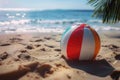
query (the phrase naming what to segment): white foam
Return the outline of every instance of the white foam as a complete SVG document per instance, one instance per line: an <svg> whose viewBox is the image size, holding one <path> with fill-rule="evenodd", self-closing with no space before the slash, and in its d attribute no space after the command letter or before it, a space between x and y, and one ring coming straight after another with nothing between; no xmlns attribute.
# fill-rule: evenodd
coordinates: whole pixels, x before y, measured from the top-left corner
<svg viewBox="0 0 120 80"><path fill-rule="evenodd" d="M102 20L93 19L95 20L90 20L87 22L94 23L102 23Z"/></svg>
<svg viewBox="0 0 120 80"><path fill-rule="evenodd" d="M48 33L53 32L58 33L62 33L64 30L61 28L46 28L42 27L38 26L40 27L30 26L3 26L5 27L0 27L0 33L21 33L34 32Z"/></svg>
<svg viewBox="0 0 120 80"><path fill-rule="evenodd" d="M46 24L44 23L49 24L58 24L69 23L73 23L81 21L78 19L73 19L67 20L69 19L64 19L62 20L37 20L37 23L42 23Z"/></svg>
<svg viewBox="0 0 120 80"><path fill-rule="evenodd" d="M13 20L9 23L17 25L19 24L23 24L28 23L31 21L27 19L25 20L21 20L15 21L17 20Z"/></svg>
<svg viewBox="0 0 120 80"><path fill-rule="evenodd" d="M0 26L9 25L10 25L10 22L6 21L4 22L0 22Z"/></svg>
<svg viewBox="0 0 120 80"><path fill-rule="evenodd" d="M98 26L94 25L96 26L91 26L97 31L101 31L105 30L103 31L115 30L120 31L120 28L119 27L115 27L114 25L114 27L110 26Z"/></svg>
<svg viewBox="0 0 120 80"><path fill-rule="evenodd" d="M9 16L11 14L7 13L6 16Z"/></svg>
<svg viewBox="0 0 120 80"><path fill-rule="evenodd" d="M26 15L25 12L22 16L23 19Z"/></svg>
<svg viewBox="0 0 120 80"><path fill-rule="evenodd" d="M20 13L16 13L16 16L20 16L21 14Z"/></svg>
<svg viewBox="0 0 120 80"><path fill-rule="evenodd" d="M15 16L11 15L8 13L5 15L9 18L15 18Z"/></svg>
<svg viewBox="0 0 120 80"><path fill-rule="evenodd" d="M32 20L27 19L24 19L20 20L14 20L8 21L0 22L0 26L13 25L22 25L30 22Z"/></svg>

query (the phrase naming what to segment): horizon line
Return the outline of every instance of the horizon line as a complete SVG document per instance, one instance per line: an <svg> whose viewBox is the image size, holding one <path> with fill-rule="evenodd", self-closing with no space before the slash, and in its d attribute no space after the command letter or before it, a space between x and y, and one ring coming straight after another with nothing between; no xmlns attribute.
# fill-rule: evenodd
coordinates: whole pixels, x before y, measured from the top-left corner
<svg viewBox="0 0 120 80"><path fill-rule="evenodd" d="M30 11L34 10L32 11L37 10L43 11L46 10L94 10L92 9L42 9L30 8L0 8L0 11Z"/></svg>

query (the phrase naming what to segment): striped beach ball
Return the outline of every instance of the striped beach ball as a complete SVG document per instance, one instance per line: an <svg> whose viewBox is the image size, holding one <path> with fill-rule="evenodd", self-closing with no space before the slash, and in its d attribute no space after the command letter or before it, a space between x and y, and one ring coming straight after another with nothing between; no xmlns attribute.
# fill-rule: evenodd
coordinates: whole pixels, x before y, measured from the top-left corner
<svg viewBox="0 0 120 80"><path fill-rule="evenodd" d="M62 37L61 42L61 50L63 51L61 51L63 55L64 55L66 59L71 60L94 60L96 57L100 49L100 40L99 36L95 30L88 25L86 24L78 24L76 25L75 25L71 27L67 28Z"/></svg>

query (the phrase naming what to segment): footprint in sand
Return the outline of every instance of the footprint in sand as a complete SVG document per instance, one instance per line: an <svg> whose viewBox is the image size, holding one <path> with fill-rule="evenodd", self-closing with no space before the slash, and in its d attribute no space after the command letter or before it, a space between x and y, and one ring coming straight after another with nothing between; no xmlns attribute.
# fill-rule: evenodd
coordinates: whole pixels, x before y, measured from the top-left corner
<svg viewBox="0 0 120 80"><path fill-rule="evenodd" d="M35 48L34 47L33 45L32 45L27 45L25 48L30 50Z"/></svg>
<svg viewBox="0 0 120 80"><path fill-rule="evenodd" d="M54 49L54 51L60 52L62 50L60 49Z"/></svg>
<svg viewBox="0 0 120 80"><path fill-rule="evenodd" d="M17 43L23 45L24 46L28 45L26 44L28 43L19 42L21 43Z"/></svg>
<svg viewBox="0 0 120 80"><path fill-rule="evenodd" d="M8 46L12 44L7 43L3 43L5 44L1 44L0 46Z"/></svg>
<svg viewBox="0 0 120 80"><path fill-rule="evenodd" d="M50 37L44 37L44 39L49 40L53 38Z"/></svg>
<svg viewBox="0 0 120 80"><path fill-rule="evenodd" d="M42 48L39 50L45 52L46 51L50 51L50 49L46 48Z"/></svg>
<svg viewBox="0 0 120 80"><path fill-rule="evenodd" d="M7 52L3 52L5 53L0 54L0 61L1 61L7 58L9 55Z"/></svg>
<svg viewBox="0 0 120 80"><path fill-rule="evenodd" d="M10 40L12 43L22 41L24 39L18 38L11 38Z"/></svg>
<svg viewBox="0 0 120 80"><path fill-rule="evenodd" d="M113 44L109 44L111 45L102 45L102 47L107 47L113 51L118 52L120 52L120 47Z"/></svg>
<svg viewBox="0 0 120 80"><path fill-rule="evenodd" d="M24 39L18 38L12 38L9 40L22 40Z"/></svg>
<svg viewBox="0 0 120 80"><path fill-rule="evenodd" d="M21 53L28 53L28 51L26 50L20 50Z"/></svg>
<svg viewBox="0 0 120 80"><path fill-rule="evenodd" d="M113 48L119 48L119 47L113 44L109 44L111 45L102 45L102 47L106 47Z"/></svg>
<svg viewBox="0 0 120 80"><path fill-rule="evenodd" d="M113 80L119 80L120 78L120 71L115 71L110 75Z"/></svg>
<svg viewBox="0 0 120 80"><path fill-rule="evenodd" d="M37 47L38 47L42 46L39 44L34 45Z"/></svg>
<svg viewBox="0 0 120 80"><path fill-rule="evenodd" d="M48 74L52 74L53 73L52 66L48 64L41 64L43 65L39 65L37 68L37 71L43 78L48 77Z"/></svg>
<svg viewBox="0 0 120 80"><path fill-rule="evenodd" d="M31 58L31 56L27 53L22 53L18 55L18 58L25 60L30 60Z"/></svg>
<svg viewBox="0 0 120 80"><path fill-rule="evenodd" d="M117 60L120 60L120 54L119 54L115 56L116 61Z"/></svg>
<svg viewBox="0 0 120 80"><path fill-rule="evenodd" d="M64 65L59 63L55 63L56 67L59 68L57 67L62 67L68 69L70 68Z"/></svg>
<svg viewBox="0 0 120 80"><path fill-rule="evenodd" d="M66 75L68 79L71 79L71 76L67 74L68 75Z"/></svg>
<svg viewBox="0 0 120 80"><path fill-rule="evenodd" d="M30 40L30 42L44 42L44 40L42 39L39 39L35 40Z"/></svg>
<svg viewBox="0 0 120 80"><path fill-rule="evenodd" d="M37 39L39 40L35 40L35 42L44 42L44 40L42 39Z"/></svg>
<svg viewBox="0 0 120 80"><path fill-rule="evenodd" d="M120 52L120 47L119 47L115 45L110 45L107 47L113 51L118 52Z"/></svg>
<svg viewBox="0 0 120 80"><path fill-rule="evenodd" d="M50 48L54 48L56 46L44 44L46 46Z"/></svg>
<svg viewBox="0 0 120 80"><path fill-rule="evenodd" d="M33 69L37 69L36 68L39 63L35 61L36 62L27 62L20 64L15 64L17 63L13 64L0 66L0 68L2 71L0 73L0 80L19 80L19 78L20 78L29 72L35 70ZM25 80L26 80L26 79L25 78Z"/></svg>
<svg viewBox="0 0 120 80"><path fill-rule="evenodd" d="M109 49L119 48L119 47L113 44L109 44L111 45L108 45Z"/></svg>

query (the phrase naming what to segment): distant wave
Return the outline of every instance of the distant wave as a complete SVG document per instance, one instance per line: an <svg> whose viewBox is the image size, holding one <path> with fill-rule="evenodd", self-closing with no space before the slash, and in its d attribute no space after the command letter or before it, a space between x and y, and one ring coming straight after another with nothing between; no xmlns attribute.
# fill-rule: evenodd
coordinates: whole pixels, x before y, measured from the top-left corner
<svg viewBox="0 0 120 80"><path fill-rule="evenodd" d="M51 24L63 24L68 23L72 24L76 22L81 22L81 20L73 19L70 20L66 19L67 20L63 19L65 20L37 20L37 23L41 23L46 24L46 23Z"/></svg>
<svg viewBox="0 0 120 80"><path fill-rule="evenodd" d="M0 11L29 11L34 9L24 8L0 8Z"/></svg>
<svg viewBox="0 0 120 80"><path fill-rule="evenodd" d="M15 20L7 21L2 21L0 22L0 26L7 25L16 25L27 24L31 23L32 25L32 23L41 24L71 24L79 22L81 22L81 20L73 20L75 19L71 20L73 19L69 20L36 20L38 19L34 20L36 19L29 20L31 19L23 19L19 20ZM12 15L11 17L13 17Z"/></svg>
<svg viewBox="0 0 120 80"><path fill-rule="evenodd" d="M78 23L83 23L94 24L92 23L97 24L99 23L102 24L102 20L88 20L74 19L70 19L56 20L49 20L35 19L22 19L20 20L16 20L6 21L2 21L0 22L0 26L7 25L18 25L16 24L20 25L23 24L21 25L26 24L54 24L52 25L57 24L59 25L64 24L62 25L66 24L70 24L70 25ZM9 18L14 18L14 16L9 16ZM23 17L26 15L24 14L21 16ZM15 14L19 16L20 15L22 14Z"/></svg>
<svg viewBox="0 0 120 80"><path fill-rule="evenodd" d="M6 13L6 15L7 17L12 19L13 18L17 17L24 18L26 15L26 13L16 13L15 15L11 15L8 13Z"/></svg>

